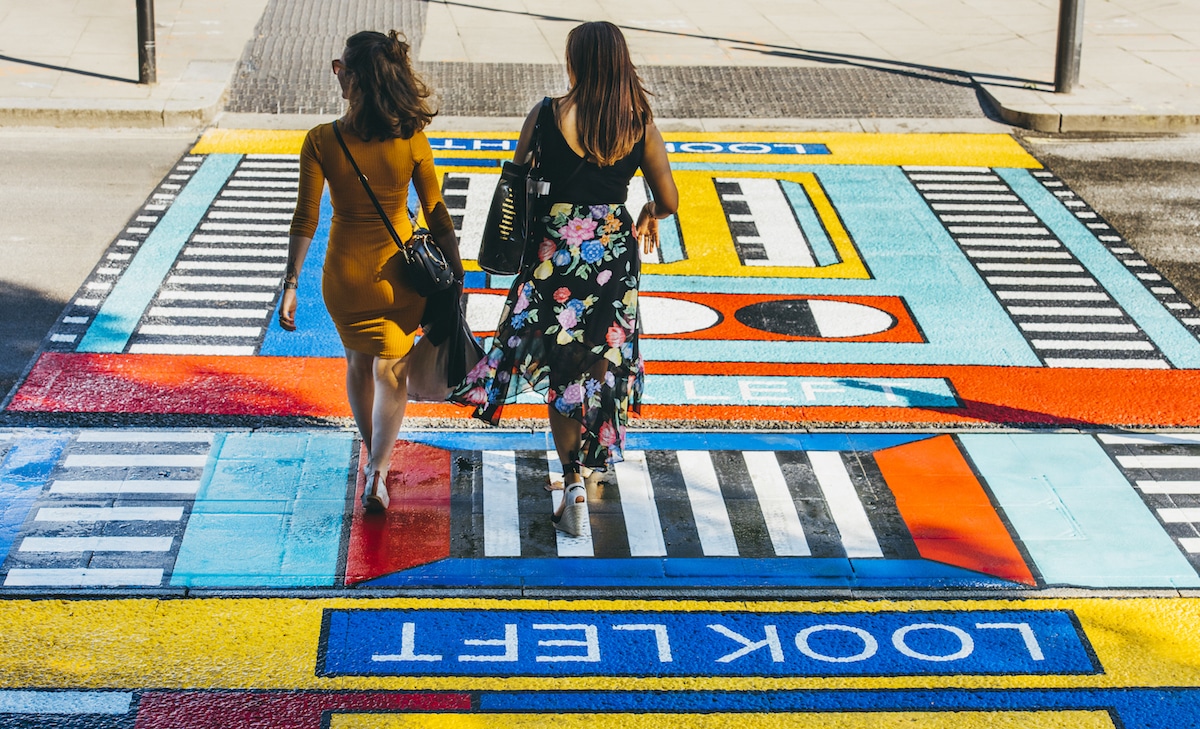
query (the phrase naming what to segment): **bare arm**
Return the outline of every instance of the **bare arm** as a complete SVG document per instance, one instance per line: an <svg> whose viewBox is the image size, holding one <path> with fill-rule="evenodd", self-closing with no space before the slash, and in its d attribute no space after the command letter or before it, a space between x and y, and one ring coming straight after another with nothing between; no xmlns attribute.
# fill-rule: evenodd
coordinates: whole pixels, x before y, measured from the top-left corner
<svg viewBox="0 0 1200 729"><path fill-rule="evenodd" d="M426 221L435 240L445 256L457 279L461 281L464 275L464 269L461 259L458 242L453 222L443 200L431 148L423 132L413 137L413 149L415 166L412 179L422 206Z"/></svg>
<svg viewBox="0 0 1200 729"><path fill-rule="evenodd" d="M644 253L652 253L658 247L658 231L657 220L674 214L678 208L678 192L671 171L665 144L661 134L653 123L646 127L646 139L641 168L652 194L652 199L644 205L638 216L637 225L637 234Z"/></svg>
<svg viewBox="0 0 1200 729"><path fill-rule="evenodd" d="M319 220L320 201L324 186L324 176L319 160L319 151L314 133L310 132L306 137L300 155L300 173L297 202L290 229L287 265L284 277L284 290L279 311L280 326L287 331L294 331L296 327L295 315L297 306L297 292L298 276L302 268Z"/></svg>

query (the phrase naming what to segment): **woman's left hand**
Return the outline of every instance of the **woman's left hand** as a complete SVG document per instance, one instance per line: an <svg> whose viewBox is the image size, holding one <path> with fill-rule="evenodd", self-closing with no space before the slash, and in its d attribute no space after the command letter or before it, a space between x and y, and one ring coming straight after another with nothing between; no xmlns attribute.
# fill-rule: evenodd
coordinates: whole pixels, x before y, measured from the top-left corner
<svg viewBox="0 0 1200 729"><path fill-rule="evenodd" d="M653 202L648 202L643 207L639 215L636 225L637 237L641 244L643 254L652 254L657 250L659 243L658 220L652 213Z"/></svg>

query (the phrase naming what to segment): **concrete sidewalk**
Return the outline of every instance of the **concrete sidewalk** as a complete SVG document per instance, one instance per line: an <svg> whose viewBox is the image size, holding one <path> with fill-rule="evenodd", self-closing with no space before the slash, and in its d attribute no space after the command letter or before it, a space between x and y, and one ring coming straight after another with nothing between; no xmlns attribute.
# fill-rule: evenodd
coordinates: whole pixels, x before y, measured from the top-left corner
<svg viewBox="0 0 1200 729"><path fill-rule="evenodd" d="M1051 92L1058 2L1054 0L857 0L851 3L810 0L743 0L734 12L719 0L646 0L635 7L604 0L569 7L547 0L446 0L416 4L424 21L418 59L422 64L560 64L565 33L580 20L607 18L624 26L637 63L644 66L818 67L883 69L903 76L922 75L977 82L1006 122L1046 131L1171 131L1200 128L1200 7L1186 2L1147 3L1131 0L1087 2L1081 85L1073 95ZM149 88L136 85L136 38L133 3L57 0L31 4L14 0L0 0L0 124L184 126L205 124L219 111L240 57L268 0L160 0L157 4L159 83Z"/></svg>

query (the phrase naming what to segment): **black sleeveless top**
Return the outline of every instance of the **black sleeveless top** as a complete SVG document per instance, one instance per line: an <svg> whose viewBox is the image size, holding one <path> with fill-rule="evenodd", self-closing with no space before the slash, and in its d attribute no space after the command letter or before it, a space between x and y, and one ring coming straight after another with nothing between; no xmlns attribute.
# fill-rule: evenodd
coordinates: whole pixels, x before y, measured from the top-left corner
<svg viewBox="0 0 1200 729"><path fill-rule="evenodd" d="M542 176L552 184L548 201L582 204L621 203L626 201L629 183L642 161L645 138L639 140L629 154L611 166L601 167L580 157L572 150L558 127L552 105L545 104L538 115L541 128L542 159L539 164Z"/></svg>

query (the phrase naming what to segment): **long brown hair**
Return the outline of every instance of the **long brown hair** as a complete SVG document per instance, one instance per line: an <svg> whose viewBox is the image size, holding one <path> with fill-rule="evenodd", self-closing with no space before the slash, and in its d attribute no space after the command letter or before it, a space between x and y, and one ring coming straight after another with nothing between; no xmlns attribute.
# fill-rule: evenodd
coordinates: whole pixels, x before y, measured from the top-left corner
<svg viewBox="0 0 1200 729"><path fill-rule="evenodd" d="M566 61L575 83L562 100L575 106L577 131L580 144L588 157L601 166L609 166L628 155L644 134L645 128L653 119L648 99L649 92L645 89L632 62L626 42L619 28L610 22L587 22L569 31L566 46Z"/></svg>
<svg viewBox="0 0 1200 729"><path fill-rule="evenodd" d="M399 138L408 139L426 127L435 115L427 100L433 92L412 70L409 44L393 29L387 35L374 31L363 31L350 36L346 43L344 62L358 93L353 98L345 118L346 128L363 140Z"/></svg>

